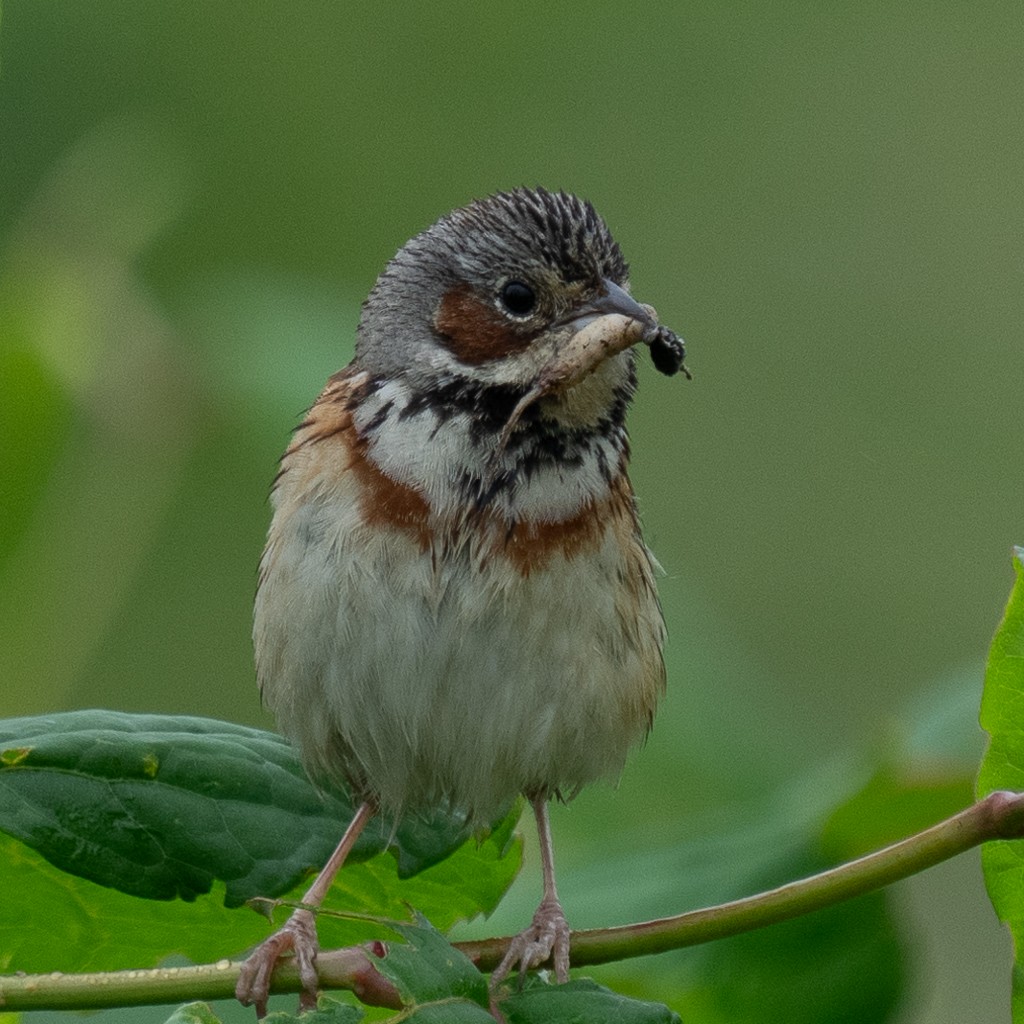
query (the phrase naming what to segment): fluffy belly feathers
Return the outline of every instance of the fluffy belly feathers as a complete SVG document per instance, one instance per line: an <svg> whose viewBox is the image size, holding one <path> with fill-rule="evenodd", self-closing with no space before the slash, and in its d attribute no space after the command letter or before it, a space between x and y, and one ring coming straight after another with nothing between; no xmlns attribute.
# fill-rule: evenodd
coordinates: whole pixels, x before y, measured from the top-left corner
<svg viewBox="0 0 1024 1024"><path fill-rule="evenodd" d="M281 502L271 530L255 612L257 670L264 697L286 735L297 743L310 774L345 781L389 812L449 805L481 823L491 819L519 793L571 795L588 782L620 773L629 748L646 734L665 681L661 653L664 631L647 553L632 524L613 514L594 534L585 553L551 550L540 567L526 574L492 545L449 539L425 550L415 537L400 530L365 529L356 506L335 493L315 501Z"/></svg>

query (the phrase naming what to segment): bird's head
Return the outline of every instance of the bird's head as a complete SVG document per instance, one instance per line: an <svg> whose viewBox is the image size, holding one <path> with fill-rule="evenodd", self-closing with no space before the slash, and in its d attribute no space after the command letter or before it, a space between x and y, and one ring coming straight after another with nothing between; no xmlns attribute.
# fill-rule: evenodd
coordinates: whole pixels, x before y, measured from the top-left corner
<svg viewBox="0 0 1024 1024"><path fill-rule="evenodd" d="M632 346L641 341L650 345L658 368L671 374L682 368L683 343L658 323L654 310L635 301L628 292L628 265L606 225L590 203L563 192L520 188L481 199L450 213L407 243L387 265L363 307L356 362L372 374L405 379L417 393L461 383L513 396L516 401L505 428L505 440L527 408L537 404L539 415L573 427L595 423L615 401L632 394L635 376Z"/></svg>

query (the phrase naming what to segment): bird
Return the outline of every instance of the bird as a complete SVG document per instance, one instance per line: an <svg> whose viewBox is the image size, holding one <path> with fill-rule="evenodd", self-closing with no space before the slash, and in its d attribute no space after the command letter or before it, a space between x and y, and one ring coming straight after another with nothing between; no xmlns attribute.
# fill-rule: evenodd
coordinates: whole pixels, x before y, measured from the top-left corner
<svg viewBox="0 0 1024 1024"><path fill-rule="evenodd" d="M558 983L568 979L570 931L556 888L548 805L600 779L617 780L629 753L649 732L666 680L663 652L666 630L656 588L657 564L644 542L630 478L626 414L637 386L637 347L646 346L660 372L688 376L683 341L629 292L628 263L594 205L568 192L519 187L485 196L446 214L405 244L387 264L362 307L353 360L332 376L294 433L272 487L273 515L260 565L253 626L256 672L262 696L312 779L347 787L357 808L337 848L285 925L254 950L242 966L235 995L264 1016L274 966L290 951L300 971L302 1009L317 1005L315 911L363 828L377 814L397 822L403 814L438 809L463 816L472 828L485 828L523 795L537 818L544 895L529 926L514 939L491 980L492 992L510 975L551 963Z"/></svg>

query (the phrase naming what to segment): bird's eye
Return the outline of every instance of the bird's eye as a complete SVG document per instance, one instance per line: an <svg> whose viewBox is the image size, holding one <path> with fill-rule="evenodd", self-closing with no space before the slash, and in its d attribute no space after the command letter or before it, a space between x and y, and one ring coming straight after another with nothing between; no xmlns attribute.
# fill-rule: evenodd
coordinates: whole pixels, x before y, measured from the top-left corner
<svg viewBox="0 0 1024 1024"><path fill-rule="evenodd" d="M500 292L500 301L507 311L516 316L524 316L532 312L536 305L536 296L532 287L522 281L510 280L503 285Z"/></svg>

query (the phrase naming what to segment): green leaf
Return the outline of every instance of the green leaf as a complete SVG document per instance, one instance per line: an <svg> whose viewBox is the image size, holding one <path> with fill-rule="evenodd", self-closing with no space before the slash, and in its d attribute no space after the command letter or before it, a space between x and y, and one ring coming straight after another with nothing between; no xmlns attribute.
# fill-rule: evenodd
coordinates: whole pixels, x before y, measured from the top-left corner
<svg viewBox="0 0 1024 1024"><path fill-rule="evenodd" d="M226 905L237 906L253 896L278 896L325 862L353 813L352 801L342 792L319 793L307 779L290 746L277 734L202 718L82 711L0 722L0 828L35 849L61 869L132 895L153 899L192 898L210 891L215 880L224 881ZM377 819L366 829L350 858L357 863L391 846L402 875L411 875L449 856L469 835L462 821L437 817L407 817L393 835L389 822Z"/></svg>
<svg viewBox="0 0 1024 1024"><path fill-rule="evenodd" d="M390 944L386 955L377 959L377 970L396 985L404 1003L414 1005L452 998L467 999L486 1007L488 999L486 979L468 958L449 944L439 932L421 915L417 914L415 924L395 923L393 927L406 942Z"/></svg>
<svg viewBox="0 0 1024 1024"><path fill-rule="evenodd" d="M458 922L489 914L494 910L518 873L522 863L522 840L514 834L518 811L509 815L482 840L469 839L450 857L408 879L398 878L394 858L382 855L358 865L346 866L338 875L324 903L324 911L318 916L318 929L322 946L343 946L382 937L378 922L333 917L332 912L350 913L354 911L392 920L405 920L412 906L443 932Z"/></svg>
<svg viewBox="0 0 1024 1024"><path fill-rule="evenodd" d="M165 1024L220 1024L220 1019L208 1004L203 1002L193 1002L181 1006L168 1018Z"/></svg>
<svg viewBox="0 0 1024 1024"><path fill-rule="evenodd" d="M386 954L375 959L377 970L396 985L407 1008L393 1020L420 1024L493 1024L493 1019L486 1008L488 1004L487 980L463 954L450 945L438 931L421 915L417 914L414 924L393 922L392 927L405 941L388 944Z"/></svg>
<svg viewBox="0 0 1024 1024"><path fill-rule="evenodd" d="M628 998L589 980L582 979L555 986L536 981L524 990L503 1001L500 1006L508 1024L576 1024L581 1021L590 1024L679 1024L681 1018L665 1006L657 1003Z"/></svg>
<svg viewBox="0 0 1024 1024"><path fill-rule="evenodd" d="M193 902L142 900L60 870L19 841L0 832L0 971L101 971L155 966L174 954L199 964L238 954L265 938L272 930L265 918L246 909L225 908L222 882ZM328 896L327 906L350 912L396 917L406 914L408 905L424 906L441 928L494 909L519 869L521 847L507 841L514 822L511 817L483 841L467 840L453 856L408 879L399 878L395 857L384 852L366 862L345 865ZM322 948L346 946L376 938L391 938L391 931L377 921L338 917L321 913L318 924ZM298 901L305 886L305 881L285 897Z"/></svg>
<svg viewBox="0 0 1024 1024"><path fill-rule="evenodd" d="M418 1006L391 1019L396 1024L400 1021L404 1024L456 1024L494 1024L494 1019L489 1012L473 1002L460 999L450 999Z"/></svg>
<svg viewBox="0 0 1024 1024"><path fill-rule="evenodd" d="M395 929L407 941L389 945L387 955L377 960L377 969L395 984L408 1007L396 1020L413 1021L423 1024L445 1024L457 1022L486 1024L493 1020L487 1009L489 996L486 979L466 957L453 948L422 916L413 925L395 924ZM501 1007L508 1024L570 1024L585 1021L589 1024L677 1024L680 1019L665 1006L621 996L589 980L575 980L563 985L550 985L535 977L529 980L526 988L503 1001Z"/></svg>
<svg viewBox="0 0 1024 1024"><path fill-rule="evenodd" d="M1024 548L1016 548L1014 560L1016 579L1001 623L992 642L987 663L980 719L982 727L989 733L989 743L978 775L977 790L979 798L1000 789L1024 791ZM1024 844L1018 841L999 841L986 844L981 853L987 890L996 913L1010 928L1016 953L1012 987L1013 1021L1017 1024L1024 1022L1024 965L1020 960L1024 947Z"/></svg>
<svg viewBox="0 0 1024 1024"><path fill-rule="evenodd" d="M340 1002L328 996L320 996L317 1009L296 1015L288 1012L271 1012L264 1020L263 1024L358 1024L365 1016L361 1009L350 1004Z"/></svg>
<svg viewBox="0 0 1024 1024"><path fill-rule="evenodd" d="M250 911L225 909L222 885L193 903L142 901L60 870L20 842L0 832L0 971L24 971L30 973L118 970L156 966L175 953L196 962L211 962L242 951L268 935L267 921Z"/></svg>
<svg viewBox="0 0 1024 1024"><path fill-rule="evenodd" d="M0 971L19 970L29 972L114 970L155 966L174 954L200 964L240 953L265 938L272 928L264 918L245 909L225 908L221 883L192 903L144 901L61 871L19 841L0 833L0 967ZM519 847L501 857L501 837L492 837L479 844L469 839L453 857L409 879L399 878L394 858L385 853L360 864L345 865L328 897L328 905L350 912L391 916L403 914L409 904L428 906L432 917L442 928L494 909L520 867ZM391 935L380 922L324 915L317 921L322 948L340 947ZM472 876L472 863L481 863L481 876L490 881L463 888L463 880ZM299 900L304 883L287 896Z"/></svg>
<svg viewBox="0 0 1024 1024"><path fill-rule="evenodd" d="M362 1010L350 1004L341 1003L328 997L321 997L317 1010L296 1015L288 1012L272 1012L263 1019L265 1024L358 1024L365 1016ZM166 1020L164 1024L222 1024L222 1020L207 1003L195 1002L181 1006Z"/></svg>

